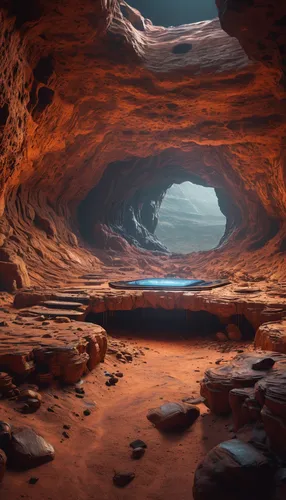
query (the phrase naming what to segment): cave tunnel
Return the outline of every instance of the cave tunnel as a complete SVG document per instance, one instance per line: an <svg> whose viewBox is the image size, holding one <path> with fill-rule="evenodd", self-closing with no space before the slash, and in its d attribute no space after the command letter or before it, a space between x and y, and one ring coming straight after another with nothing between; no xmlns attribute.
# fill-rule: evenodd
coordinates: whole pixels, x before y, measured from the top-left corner
<svg viewBox="0 0 286 500"><path fill-rule="evenodd" d="M109 165L97 186L91 190L79 206L78 215L79 227L85 240L96 247L108 249L114 240L114 235L119 235L131 245L154 252L190 253L195 251L208 250L226 242L228 238L239 225L241 218L241 210L229 197L221 184L207 176L202 166L202 176L183 168L174 161L151 157L145 160L135 158L127 162L119 162ZM153 169L156 164L162 165L157 170ZM172 232L168 230L168 224L173 228ZM216 184L215 188L209 186Z"/></svg>

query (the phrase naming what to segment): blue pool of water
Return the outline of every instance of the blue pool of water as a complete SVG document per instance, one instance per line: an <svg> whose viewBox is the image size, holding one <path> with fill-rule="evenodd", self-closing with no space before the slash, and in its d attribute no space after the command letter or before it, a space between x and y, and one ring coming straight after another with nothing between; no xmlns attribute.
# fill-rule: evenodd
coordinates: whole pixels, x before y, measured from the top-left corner
<svg viewBox="0 0 286 500"><path fill-rule="evenodd" d="M146 287L159 287L157 286L169 288L180 287L197 286L205 282L202 280L189 279L171 278L151 278L147 279L143 279L125 282L129 285L139 286Z"/></svg>

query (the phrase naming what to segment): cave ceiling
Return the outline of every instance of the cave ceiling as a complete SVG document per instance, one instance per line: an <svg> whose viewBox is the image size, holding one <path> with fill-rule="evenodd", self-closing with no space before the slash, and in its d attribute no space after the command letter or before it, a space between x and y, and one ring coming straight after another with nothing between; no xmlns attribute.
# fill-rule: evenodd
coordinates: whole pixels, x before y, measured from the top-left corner
<svg viewBox="0 0 286 500"><path fill-rule="evenodd" d="M40 282L47 275L55 277L58 271L67 273L73 266L82 269L100 264L100 255L86 244L79 226L79 209L99 182L110 165L120 165L124 184L124 164L142 170L161 172L162 180L167 167L178 166L201 183L222 190L221 202L229 222L229 236L219 250L184 258L184 266L194 270L239 273L285 279L286 219L285 115L286 105L285 79L286 57L286 6L276 0L244 2L236 0L217 0L219 17L215 20L169 28L157 27L123 1L113 0L43 0L32 2L25 8L17 1L2 1L0 8L0 57L2 74L0 101L0 148L1 164L0 187L0 261L15 264L18 283ZM109 232L110 250L136 256L136 250ZM94 207L91 201L86 214L92 231ZM137 250L145 263L154 257ZM103 198L103 211L109 209ZM105 197L111 196L109 184ZM167 262L162 259L161 266L164 270ZM126 200L132 195L126 188Z"/></svg>

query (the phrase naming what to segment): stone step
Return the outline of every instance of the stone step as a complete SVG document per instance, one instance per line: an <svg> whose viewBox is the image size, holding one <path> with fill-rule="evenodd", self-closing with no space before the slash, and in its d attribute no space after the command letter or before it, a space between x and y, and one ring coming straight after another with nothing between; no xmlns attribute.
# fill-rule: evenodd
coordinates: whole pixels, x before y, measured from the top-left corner
<svg viewBox="0 0 286 500"><path fill-rule="evenodd" d="M66 293L53 294L53 300L74 303L79 303L83 305L87 305L88 304L90 300L90 296L85 294L78 293L72 293L64 292Z"/></svg>
<svg viewBox="0 0 286 500"><path fill-rule="evenodd" d="M75 309L77 310L83 307L82 303L78 302L72 302L53 300L46 300L48 301L43 301L40 305L48 308L55 309Z"/></svg>
<svg viewBox="0 0 286 500"><path fill-rule="evenodd" d="M60 317L66 317L70 319L79 320L83 319L83 312L81 311L70 309L50 309L50 308L38 305L39 306L33 306L29 308L25 309L25 311L23 311L21 315L24 316L25 312L28 315L42 316L51 318Z"/></svg>
<svg viewBox="0 0 286 500"><path fill-rule="evenodd" d="M90 273L83 275L78 278L83 280L86 279L100 279L104 280L105 278L105 276L101 274L95 274L91 273L89 274Z"/></svg>

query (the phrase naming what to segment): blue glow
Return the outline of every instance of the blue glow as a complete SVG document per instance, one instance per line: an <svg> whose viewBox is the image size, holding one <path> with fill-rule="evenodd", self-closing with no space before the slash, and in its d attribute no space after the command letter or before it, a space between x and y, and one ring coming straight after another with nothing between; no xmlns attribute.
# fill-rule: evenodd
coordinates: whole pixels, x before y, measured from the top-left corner
<svg viewBox="0 0 286 500"><path fill-rule="evenodd" d="M126 282L131 285L146 287L159 287L157 286L170 288L179 287L185 287L198 285L203 283L202 280L174 278L152 278L148 279L144 279Z"/></svg>

